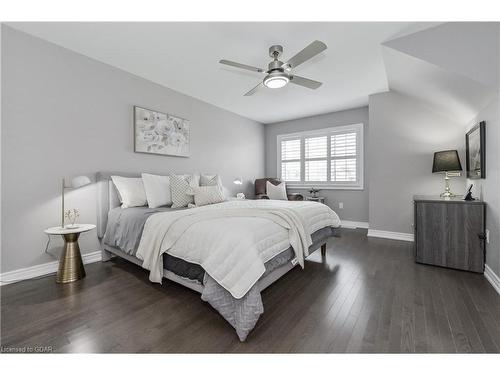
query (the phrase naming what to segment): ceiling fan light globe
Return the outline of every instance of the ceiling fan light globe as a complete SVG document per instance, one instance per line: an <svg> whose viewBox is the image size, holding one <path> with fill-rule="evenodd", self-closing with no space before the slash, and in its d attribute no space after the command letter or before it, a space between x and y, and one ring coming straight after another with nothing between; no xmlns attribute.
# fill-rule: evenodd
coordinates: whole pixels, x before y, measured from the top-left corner
<svg viewBox="0 0 500 375"><path fill-rule="evenodd" d="M270 74L265 77L263 82L266 87L274 89L284 87L289 81L289 79L287 75L283 74Z"/></svg>

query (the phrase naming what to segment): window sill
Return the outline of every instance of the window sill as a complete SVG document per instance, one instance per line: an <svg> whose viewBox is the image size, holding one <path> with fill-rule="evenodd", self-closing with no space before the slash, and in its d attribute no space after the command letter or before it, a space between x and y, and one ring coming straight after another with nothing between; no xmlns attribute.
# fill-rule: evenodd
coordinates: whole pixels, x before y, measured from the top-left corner
<svg viewBox="0 0 500 375"><path fill-rule="evenodd" d="M345 185L347 186L342 186L322 185L316 184L306 185L300 184L302 185L298 185L287 183L286 184L287 189L294 190L301 190L314 188L320 190L364 190L364 186L358 186L360 185L353 186Z"/></svg>

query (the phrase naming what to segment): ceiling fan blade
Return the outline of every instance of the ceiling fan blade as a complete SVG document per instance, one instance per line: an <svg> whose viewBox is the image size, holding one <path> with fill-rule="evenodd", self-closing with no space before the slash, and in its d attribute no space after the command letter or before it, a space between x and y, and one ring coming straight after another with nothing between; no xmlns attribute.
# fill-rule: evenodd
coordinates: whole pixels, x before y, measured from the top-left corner
<svg viewBox="0 0 500 375"><path fill-rule="evenodd" d="M294 68L315 56L323 51L327 48L326 44L320 41L316 40L295 55L285 63L291 66L291 68Z"/></svg>
<svg viewBox="0 0 500 375"><path fill-rule="evenodd" d="M250 96L254 94L255 92L264 87L263 83L261 81L258 85L243 95L246 96Z"/></svg>
<svg viewBox="0 0 500 375"><path fill-rule="evenodd" d="M310 89L315 89L319 88L322 84L322 83L317 81L306 78L299 76L295 75L290 77L290 82Z"/></svg>
<svg viewBox="0 0 500 375"><path fill-rule="evenodd" d="M260 73L264 72L264 70L260 68L255 67L248 65L235 62L223 59L218 62L225 65L233 66L234 67L252 71Z"/></svg>

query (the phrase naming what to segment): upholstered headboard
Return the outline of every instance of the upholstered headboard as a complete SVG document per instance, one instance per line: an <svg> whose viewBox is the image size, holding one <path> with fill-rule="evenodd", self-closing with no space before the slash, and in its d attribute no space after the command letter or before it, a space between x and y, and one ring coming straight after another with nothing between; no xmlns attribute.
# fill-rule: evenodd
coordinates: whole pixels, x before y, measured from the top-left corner
<svg viewBox="0 0 500 375"><path fill-rule="evenodd" d="M125 172L96 172L97 196L97 232L98 238L103 238L107 227L108 212L112 209L121 205L121 201L117 190L111 179L111 176L133 177L141 178L141 173ZM228 198L231 194L230 191L223 186L224 195Z"/></svg>
<svg viewBox="0 0 500 375"><path fill-rule="evenodd" d="M110 177L116 175L126 177L141 177L141 173L119 172L99 172L96 174L97 194L97 234L99 238L103 237L106 230L108 213L112 208L119 207L121 204L117 190Z"/></svg>

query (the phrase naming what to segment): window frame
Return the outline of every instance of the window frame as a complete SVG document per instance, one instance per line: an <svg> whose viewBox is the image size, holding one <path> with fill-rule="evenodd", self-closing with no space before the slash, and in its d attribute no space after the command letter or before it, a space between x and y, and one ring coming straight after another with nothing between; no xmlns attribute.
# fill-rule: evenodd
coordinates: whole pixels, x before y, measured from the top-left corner
<svg viewBox="0 0 500 375"><path fill-rule="evenodd" d="M293 189L305 189L315 187L323 189L342 190L364 190L364 123L357 123L348 125L338 126L308 131L304 131L277 135L277 174L279 179L282 179L281 141L300 139L300 175L301 181L286 181L287 186ZM330 181L331 177L331 136L336 134L351 133L353 132L357 133L356 142L356 181L347 181L343 182L337 181ZM305 138L312 138L322 136L327 136L327 181L319 182L314 182L304 181L305 177ZM337 160L343 158L332 158Z"/></svg>

